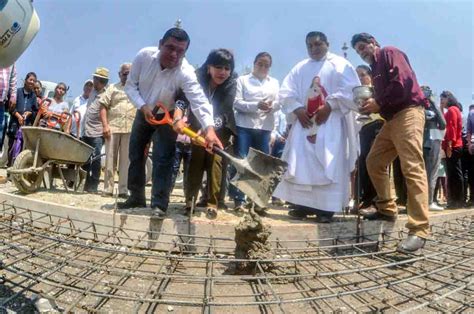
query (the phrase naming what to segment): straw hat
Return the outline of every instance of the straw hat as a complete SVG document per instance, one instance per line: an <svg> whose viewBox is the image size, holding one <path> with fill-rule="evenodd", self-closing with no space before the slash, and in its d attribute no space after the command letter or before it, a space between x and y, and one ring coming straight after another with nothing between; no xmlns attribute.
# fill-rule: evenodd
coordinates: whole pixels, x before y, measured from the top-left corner
<svg viewBox="0 0 474 314"><path fill-rule="evenodd" d="M103 67L98 67L93 75L93 76L106 79L109 79L109 70L107 68Z"/></svg>

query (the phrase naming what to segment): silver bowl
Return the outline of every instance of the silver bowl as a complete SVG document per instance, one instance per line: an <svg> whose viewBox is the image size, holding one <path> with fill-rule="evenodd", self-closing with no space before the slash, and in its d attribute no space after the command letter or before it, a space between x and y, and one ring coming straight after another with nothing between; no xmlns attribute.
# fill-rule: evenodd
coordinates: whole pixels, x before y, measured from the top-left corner
<svg viewBox="0 0 474 314"><path fill-rule="evenodd" d="M363 85L361 86L357 86L352 89L353 94L353 98L354 102L359 103L361 103L367 99L373 97L374 91L372 87L371 86L367 86Z"/></svg>

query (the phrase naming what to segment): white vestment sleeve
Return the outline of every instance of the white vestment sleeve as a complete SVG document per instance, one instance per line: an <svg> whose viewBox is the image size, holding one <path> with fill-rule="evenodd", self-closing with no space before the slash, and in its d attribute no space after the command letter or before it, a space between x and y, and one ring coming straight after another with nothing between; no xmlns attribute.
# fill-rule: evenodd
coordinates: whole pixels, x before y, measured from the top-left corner
<svg viewBox="0 0 474 314"><path fill-rule="evenodd" d="M125 89L124 87L125 92L132 103L138 110L146 104L146 103L140 94L139 87L139 77L141 70L141 52L139 52L132 63L132 66L126 82Z"/></svg>
<svg viewBox="0 0 474 314"><path fill-rule="evenodd" d="M351 65L346 63L347 64L339 65L339 64L335 66L337 73L338 78L336 90L331 94L326 97L327 102L333 110L338 108L343 114L347 114L350 110L357 111L359 107L354 103L352 89L355 87L361 85L356 71Z"/></svg>

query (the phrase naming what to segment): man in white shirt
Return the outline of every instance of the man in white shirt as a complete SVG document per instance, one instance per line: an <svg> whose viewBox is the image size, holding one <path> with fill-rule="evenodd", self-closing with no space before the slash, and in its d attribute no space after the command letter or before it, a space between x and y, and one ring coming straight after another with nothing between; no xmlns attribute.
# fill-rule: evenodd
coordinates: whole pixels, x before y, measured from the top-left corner
<svg viewBox="0 0 474 314"><path fill-rule="evenodd" d="M128 180L129 197L125 202L117 204L119 208L145 207L145 158L144 153L146 145L153 139L153 159L151 208L157 216L164 216L168 207L176 139L177 135L172 128L181 133L185 123L177 117L173 122L173 128L169 125L152 126L146 121L153 118L153 109L158 101L165 105L170 112L174 110L175 99L179 90L183 91L190 103L190 107L203 127L208 149L211 150L213 145L222 146L214 131L213 110L202 90L198 82L193 68L184 58L190 42L188 34L180 28L172 28L167 31L159 43L159 47L148 47L141 50L135 58L125 87L125 91L132 102L138 110L132 128L129 152L130 162ZM159 111L155 118L159 120L164 116Z"/></svg>
<svg viewBox="0 0 474 314"><path fill-rule="evenodd" d="M309 215L316 215L319 222L330 222L334 213L340 211L348 204L350 195L349 191L350 173L355 167L358 145L354 111L358 109L353 100L352 88L361 84L354 68L347 60L328 51L329 45L326 35L320 32L309 32L306 38L306 44L309 57L296 65L285 78L280 88L279 97L283 112L288 114L289 123L292 127L288 136L282 158L288 162L288 169L274 192L274 196L295 204L296 208L289 212L290 217L303 218ZM319 98L310 97L316 86L320 90Z"/></svg>
<svg viewBox="0 0 474 314"><path fill-rule="evenodd" d="M71 129L71 134L80 137L84 136L84 128L85 114L87 107L87 103L90 95L93 89L93 81L89 78L84 84L83 89L83 93L79 96L74 99L73 104L71 108L71 113L74 119ZM79 134L77 133L79 128Z"/></svg>

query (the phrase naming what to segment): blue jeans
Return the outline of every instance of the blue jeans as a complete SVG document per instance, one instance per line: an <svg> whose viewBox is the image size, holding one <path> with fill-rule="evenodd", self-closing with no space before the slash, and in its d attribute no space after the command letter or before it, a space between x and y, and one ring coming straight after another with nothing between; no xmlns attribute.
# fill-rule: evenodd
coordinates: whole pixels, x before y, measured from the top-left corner
<svg viewBox="0 0 474 314"><path fill-rule="evenodd" d="M270 146L271 131L255 129L241 127L237 126L237 146L236 155L241 158L245 158L248 154L250 147L261 151L267 154L269 154L270 149L269 144ZM245 201L245 194L243 193L232 185L229 185L229 193L234 199L234 203L237 205Z"/></svg>
<svg viewBox="0 0 474 314"><path fill-rule="evenodd" d="M281 158L285 145L285 142L279 139L276 139L273 145L271 153L271 156L278 158Z"/></svg>
<svg viewBox="0 0 474 314"><path fill-rule="evenodd" d="M92 156L94 160L85 164L83 168L87 171L87 175L84 187L85 192L98 192L98 186L100 181L101 163L101 158L99 157L101 154L101 150L104 143L104 137L83 137L82 141L94 148Z"/></svg>
<svg viewBox="0 0 474 314"><path fill-rule="evenodd" d="M175 147L177 135L169 125L152 126L145 121L143 113L138 109L132 128L129 150L130 165L128 172L128 188L130 192L130 198L141 202L145 202L145 149L148 143L152 140L153 144L152 163L153 161L152 178L152 186L151 207L157 207L165 212L168 207L172 183L173 165L176 147ZM157 119L161 119L162 115L157 115Z"/></svg>

